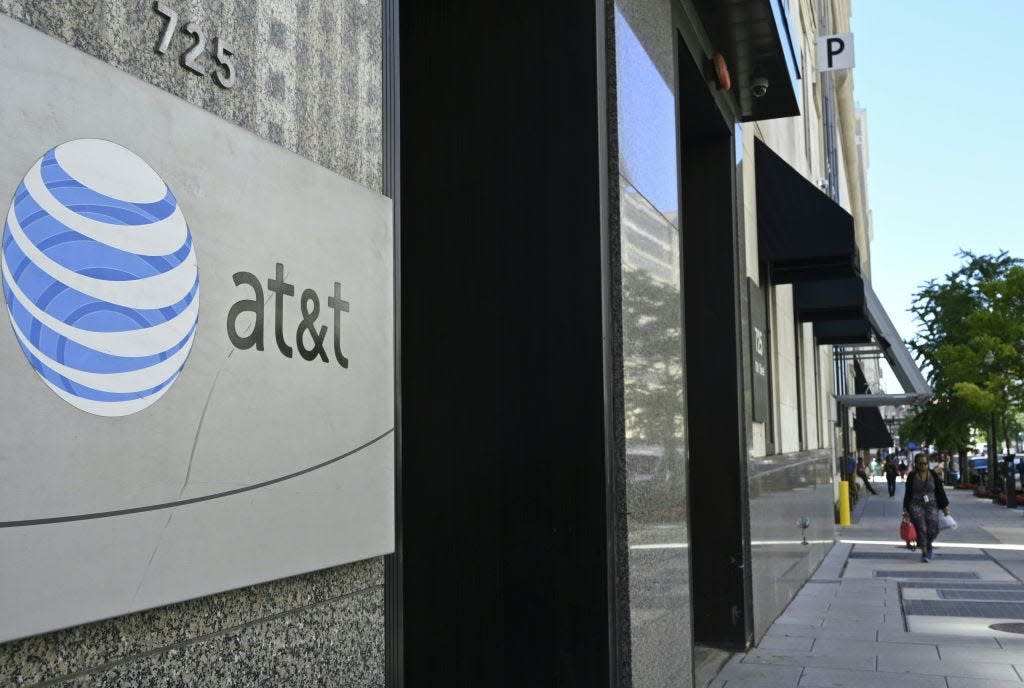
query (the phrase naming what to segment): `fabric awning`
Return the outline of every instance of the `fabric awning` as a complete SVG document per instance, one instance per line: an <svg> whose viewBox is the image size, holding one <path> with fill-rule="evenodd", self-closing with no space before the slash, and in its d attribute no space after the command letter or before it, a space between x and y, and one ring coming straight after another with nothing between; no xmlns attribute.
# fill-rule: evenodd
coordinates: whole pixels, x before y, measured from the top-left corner
<svg viewBox="0 0 1024 688"><path fill-rule="evenodd" d="M858 449L879 449L893 446L893 440L877 406L856 408L854 419L854 428L856 435L856 445ZM855 382L855 390L858 395L866 395L871 393L862 369L859 363L855 362L854 366Z"/></svg>
<svg viewBox="0 0 1024 688"><path fill-rule="evenodd" d="M853 416L853 428L857 435L857 449L879 449L893 445L893 437L886 425L878 406L860 406Z"/></svg>
<svg viewBox="0 0 1024 688"><path fill-rule="evenodd" d="M829 320L866 320L866 304L864 283L861 277L834 279L797 283L793 285L794 308L798 318L801 322Z"/></svg>
<svg viewBox="0 0 1024 688"><path fill-rule="evenodd" d="M893 439L883 420L878 406L860 407L856 409L854 419L854 428L856 435L856 443L857 449L879 449L893 446Z"/></svg>
<svg viewBox="0 0 1024 688"><path fill-rule="evenodd" d="M865 319L854 319L850 320L823 320L815 322L813 328L814 335L820 344L842 345L863 344L872 342L872 331L870 323Z"/></svg>
<svg viewBox="0 0 1024 688"><path fill-rule="evenodd" d="M860 273L858 252L855 239L853 217L761 141L755 138L755 161L758 237L760 258L768 263L768 278L774 284L859 277Z"/></svg>

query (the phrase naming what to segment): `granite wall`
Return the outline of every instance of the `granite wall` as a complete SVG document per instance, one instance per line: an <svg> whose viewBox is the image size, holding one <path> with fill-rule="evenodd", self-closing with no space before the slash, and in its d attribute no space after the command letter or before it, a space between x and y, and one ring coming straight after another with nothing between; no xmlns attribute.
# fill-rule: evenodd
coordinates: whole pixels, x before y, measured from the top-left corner
<svg viewBox="0 0 1024 688"><path fill-rule="evenodd" d="M748 479L751 531L751 556L755 641L759 642L771 624L782 612L813 573L834 543L835 536L831 466L831 450L826 448L766 457L751 457L748 463Z"/></svg>
<svg viewBox="0 0 1024 688"><path fill-rule="evenodd" d="M0 0L0 11L372 189L383 190L382 0L166 0L179 16L179 27L192 20L204 27L211 41L200 62L211 71L212 36L220 36L234 49L238 78L232 90L219 87L212 78L186 71L178 61L192 41L178 28L165 55L155 52L165 23L150 0ZM0 685L119 686L160 685L218 686L241 685L379 686L384 684L384 645L383 560L377 558L0 645Z"/></svg>
<svg viewBox="0 0 1024 688"><path fill-rule="evenodd" d="M19 20L345 176L377 191L382 185L382 0L165 0L164 4L178 12L178 28L165 56L155 52L166 20L154 10L154 0L0 0L0 11ZM212 71L213 37L219 36L234 48L238 82L230 90L219 87L212 78L189 72L178 61L193 41L180 29L191 20L202 26L209 40L200 64Z"/></svg>

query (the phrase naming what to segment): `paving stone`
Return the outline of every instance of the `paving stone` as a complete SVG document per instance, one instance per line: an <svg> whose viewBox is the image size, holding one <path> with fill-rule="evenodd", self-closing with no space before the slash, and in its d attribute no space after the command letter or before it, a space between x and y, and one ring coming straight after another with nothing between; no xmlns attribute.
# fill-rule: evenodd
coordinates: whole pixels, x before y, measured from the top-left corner
<svg viewBox="0 0 1024 688"><path fill-rule="evenodd" d="M862 609L856 610L852 609L848 610L829 610L824 618L826 622L837 620L852 623L859 623L863 622L868 623L880 624L885 622L885 613L881 607L873 610L868 610Z"/></svg>
<svg viewBox="0 0 1024 688"><path fill-rule="evenodd" d="M952 677L947 677L947 681L949 688L1021 688L1022 684L1020 681L1006 681L976 678Z"/></svg>
<svg viewBox="0 0 1024 688"><path fill-rule="evenodd" d="M766 636L775 635L780 635L816 638L845 638L857 640L876 640L878 632L873 626L853 625L837 625L825 627L790 625L777 625L770 628Z"/></svg>
<svg viewBox="0 0 1024 688"><path fill-rule="evenodd" d="M824 600L813 602L795 601L789 605L783 614L790 615L806 615L810 616L817 615L824 615L829 611L831 604L831 600Z"/></svg>
<svg viewBox="0 0 1024 688"><path fill-rule="evenodd" d="M794 686L800 678L803 668L798 666L783 666L775 665L735 663L729 662L715 678L724 680L728 683L732 681L755 681L760 680L765 682L772 681L791 681Z"/></svg>
<svg viewBox="0 0 1024 688"><path fill-rule="evenodd" d="M945 676L988 678L1006 680L1019 680L1019 677L1011 664L984 663L969 661L943 660L918 664L905 662L898 659L885 657L878 660L878 671L899 672L910 674L923 674Z"/></svg>
<svg viewBox="0 0 1024 688"><path fill-rule="evenodd" d="M804 672L798 685L803 688L948 688L945 679L940 676L910 676L903 674L884 673L872 671L858 671L814 668L807 668Z"/></svg>
<svg viewBox="0 0 1024 688"><path fill-rule="evenodd" d="M844 578L839 588L839 593L854 591L879 590L885 589L891 582L875 578Z"/></svg>
<svg viewBox="0 0 1024 688"><path fill-rule="evenodd" d="M898 627L892 624L887 626L884 621L871 622L863 621L852 622L848 620L839 618L827 618L822 625L823 628L837 629L838 628L848 628L852 626L868 629L873 631L877 631L883 628L888 628L893 629ZM902 628L901 624L898 628Z"/></svg>
<svg viewBox="0 0 1024 688"><path fill-rule="evenodd" d="M835 597L840 600L857 602L861 600L898 594L899 588L894 583L892 586L857 589L842 589L838 591Z"/></svg>
<svg viewBox="0 0 1024 688"><path fill-rule="evenodd" d="M799 685L799 677L791 679L787 678L773 679L764 678L746 679L734 679L722 684L727 688L797 688Z"/></svg>
<svg viewBox="0 0 1024 688"><path fill-rule="evenodd" d="M945 661L984 662L991 662L1011 664L1016 661L1024 660L1024 653L1019 649L1001 649L985 647L968 647L948 645L938 645L941 659Z"/></svg>
<svg viewBox="0 0 1024 688"><path fill-rule="evenodd" d="M785 613L776 619L775 623L788 624L816 625L820 626L825 619L825 615L791 614Z"/></svg>
<svg viewBox="0 0 1024 688"><path fill-rule="evenodd" d="M833 598L830 604L830 608L834 609L851 610L861 610L866 608L881 607L885 607L885 595L881 596L866 596L853 600L849 600L842 598Z"/></svg>
<svg viewBox="0 0 1024 688"><path fill-rule="evenodd" d="M849 656L899 658L909 664L920 662L937 661L941 658L934 645L908 645L892 644L841 639L816 639L811 649L811 653L817 655L840 655Z"/></svg>
<svg viewBox="0 0 1024 688"><path fill-rule="evenodd" d="M973 647L987 647L998 648L999 645L994 637L972 636L961 636L908 632L904 630L895 630L886 628L878 631L878 638L879 642L915 644L960 646Z"/></svg>
<svg viewBox="0 0 1024 688"><path fill-rule="evenodd" d="M821 625L805 624L793 624L779 623L777 620L768 630L765 635L767 636L774 635L797 636L802 637L813 637L817 631L822 631Z"/></svg>
<svg viewBox="0 0 1024 688"><path fill-rule="evenodd" d="M776 650L764 650L754 649L743 658L742 662L746 664L764 664L790 666L854 669L874 669L876 665L875 656L863 657L844 655L817 655L792 651Z"/></svg>
<svg viewBox="0 0 1024 688"><path fill-rule="evenodd" d="M811 647L815 640L814 638L791 636L766 635L757 646L760 650L794 650L803 652L807 652L811 651Z"/></svg>

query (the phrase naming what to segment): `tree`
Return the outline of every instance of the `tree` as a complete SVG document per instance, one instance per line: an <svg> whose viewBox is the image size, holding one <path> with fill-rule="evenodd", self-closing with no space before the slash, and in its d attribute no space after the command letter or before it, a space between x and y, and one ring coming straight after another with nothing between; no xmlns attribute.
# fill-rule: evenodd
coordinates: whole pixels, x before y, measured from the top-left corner
<svg viewBox="0 0 1024 688"><path fill-rule="evenodd" d="M960 252L964 264L941 281L931 279L915 296L911 311L920 323L917 335L908 345L926 369L935 394L932 402L919 410L905 426L922 440L964 455L972 427L994 428L992 433L1010 444L1011 432L1016 432L1018 410L1024 400L1024 262L1005 253L991 256Z"/></svg>
<svg viewBox="0 0 1024 688"><path fill-rule="evenodd" d="M914 441L923 446L934 445L941 451L964 454L971 443L971 425L976 415L971 412L963 401L955 397L944 404L937 400L904 419L899 429L900 440L904 445L909 441Z"/></svg>

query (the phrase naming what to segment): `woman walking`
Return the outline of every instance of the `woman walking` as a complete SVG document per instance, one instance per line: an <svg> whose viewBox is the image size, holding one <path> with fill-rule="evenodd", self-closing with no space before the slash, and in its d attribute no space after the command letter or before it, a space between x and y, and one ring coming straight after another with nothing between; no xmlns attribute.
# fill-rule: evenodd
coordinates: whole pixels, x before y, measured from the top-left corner
<svg viewBox="0 0 1024 688"><path fill-rule="evenodd" d="M949 502L940 479L934 471L930 470L927 456L919 452L915 457L915 470L907 477L903 506L903 515L912 521L918 534L917 541L922 551L922 562L929 562L933 556L933 542L939 531L939 508L947 515L949 514Z"/></svg>

